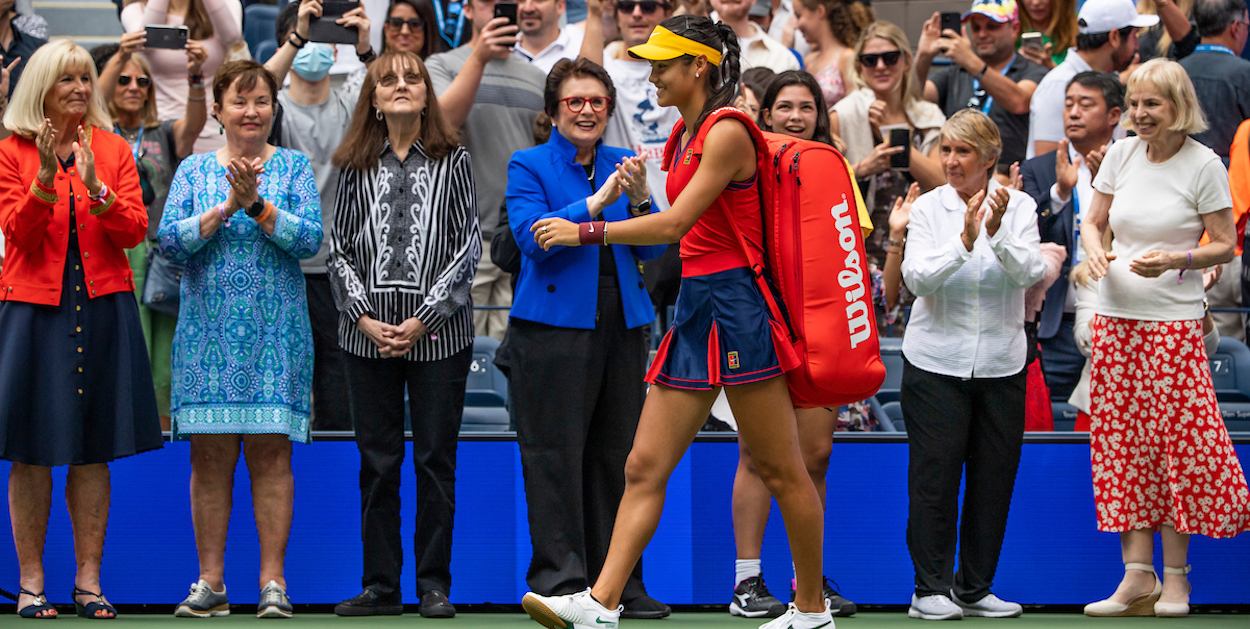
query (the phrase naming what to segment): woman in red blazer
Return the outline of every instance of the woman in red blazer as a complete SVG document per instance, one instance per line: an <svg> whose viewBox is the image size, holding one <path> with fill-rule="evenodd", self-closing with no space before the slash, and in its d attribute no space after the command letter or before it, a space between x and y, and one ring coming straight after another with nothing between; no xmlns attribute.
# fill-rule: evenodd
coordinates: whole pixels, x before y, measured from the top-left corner
<svg viewBox="0 0 1250 629"><path fill-rule="evenodd" d="M42 556L51 502L51 466L69 465L66 496L74 533L78 567L72 597L80 617L111 618L117 614L100 593L99 572L110 497L108 461L162 446L162 440L146 350L125 249L139 244L145 237L148 219L131 150L123 139L105 130L112 126L98 94L94 63L87 51L69 41L45 45L31 56L2 122L13 135L0 143L0 226L6 239L6 255L0 279L0 459L11 461L9 503L20 572L19 615L46 619L57 615L44 594Z"/></svg>

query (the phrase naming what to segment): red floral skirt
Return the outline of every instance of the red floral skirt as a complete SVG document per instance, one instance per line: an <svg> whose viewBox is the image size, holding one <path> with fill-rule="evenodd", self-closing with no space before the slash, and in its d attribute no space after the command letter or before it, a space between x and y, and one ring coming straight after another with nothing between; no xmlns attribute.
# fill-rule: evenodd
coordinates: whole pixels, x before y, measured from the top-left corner
<svg viewBox="0 0 1250 629"><path fill-rule="evenodd" d="M1094 318L1091 381L1091 459L1099 531L1115 532L1173 526L1176 531L1221 539L1250 529L1250 491L1218 408L1202 338L1202 320L1157 322L1098 316Z"/></svg>

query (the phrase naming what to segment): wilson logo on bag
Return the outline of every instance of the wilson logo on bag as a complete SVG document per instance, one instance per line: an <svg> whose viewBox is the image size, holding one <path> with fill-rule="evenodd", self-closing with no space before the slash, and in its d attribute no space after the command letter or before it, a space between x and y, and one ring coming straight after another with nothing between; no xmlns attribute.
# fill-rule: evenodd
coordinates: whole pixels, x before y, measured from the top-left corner
<svg viewBox="0 0 1250 629"><path fill-rule="evenodd" d="M754 274L775 318L785 323L802 364L786 374L795 408L835 407L873 397L885 379L885 367L881 360L862 231L859 216L863 202L844 156L829 145L778 134L760 132L754 124L747 124L756 142L767 146L767 154L758 161L757 172L765 231L765 255L763 260L747 246L740 232L736 235L752 263ZM749 123L750 118L736 109L724 108L710 114L706 125L721 117L734 117Z"/></svg>

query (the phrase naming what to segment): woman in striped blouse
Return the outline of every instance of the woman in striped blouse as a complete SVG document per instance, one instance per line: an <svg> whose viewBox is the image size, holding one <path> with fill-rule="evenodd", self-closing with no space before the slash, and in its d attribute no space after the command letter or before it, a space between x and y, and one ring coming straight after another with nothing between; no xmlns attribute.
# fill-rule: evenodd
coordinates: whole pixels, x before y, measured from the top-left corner
<svg viewBox="0 0 1250 629"><path fill-rule="evenodd" d="M423 617L451 617L455 612L448 600L456 448L474 334L470 286L482 251L470 157L444 120L423 62L411 52L388 52L370 65L346 138L334 155L334 166L341 168L329 265L332 287L340 314L339 337L345 356L349 395L361 457L364 555L363 593L336 606L339 615L401 614L400 466L403 458L405 384L409 391L417 485L417 580Z"/></svg>

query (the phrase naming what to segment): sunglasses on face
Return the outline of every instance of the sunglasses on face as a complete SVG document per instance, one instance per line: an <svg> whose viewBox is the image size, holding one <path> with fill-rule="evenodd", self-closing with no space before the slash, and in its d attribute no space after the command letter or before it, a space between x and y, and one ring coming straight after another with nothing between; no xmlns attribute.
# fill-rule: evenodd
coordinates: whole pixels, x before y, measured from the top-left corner
<svg viewBox="0 0 1250 629"><path fill-rule="evenodd" d="M574 96L562 99L558 102L563 102L572 113L581 113L588 103L593 112L600 113L606 109L611 100L610 98L605 96L585 97Z"/></svg>
<svg viewBox="0 0 1250 629"><path fill-rule="evenodd" d="M425 24L422 18L417 17L406 19L397 17L393 17L386 20L385 25L396 31L400 31L406 24L410 30L415 32L424 30Z"/></svg>
<svg viewBox="0 0 1250 629"><path fill-rule="evenodd" d="M886 67L892 67L896 65L901 57L902 52L897 50L883 53L878 53L860 54L859 59L860 64L867 68L874 68L878 66L878 61L883 61Z"/></svg>
<svg viewBox="0 0 1250 629"><path fill-rule="evenodd" d="M133 78L137 83L138 87L146 89L151 84L150 78L143 76ZM131 82L133 77L124 74L118 76L117 83L118 85L123 87L128 86Z"/></svg>
<svg viewBox="0 0 1250 629"><path fill-rule="evenodd" d="M388 74L378 78L378 85L389 88L397 85L400 77L394 74ZM407 85L417 85L422 83L423 79L419 74L413 73L408 73L402 76L404 81Z"/></svg>
<svg viewBox="0 0 1250 629"><path fill-rule="evenodd" d="M617 11L627 14L632 14L636 8L641 8L643 15L652 15L664 5L660 2L653 0L622 0L616 3Z"/></svg>

